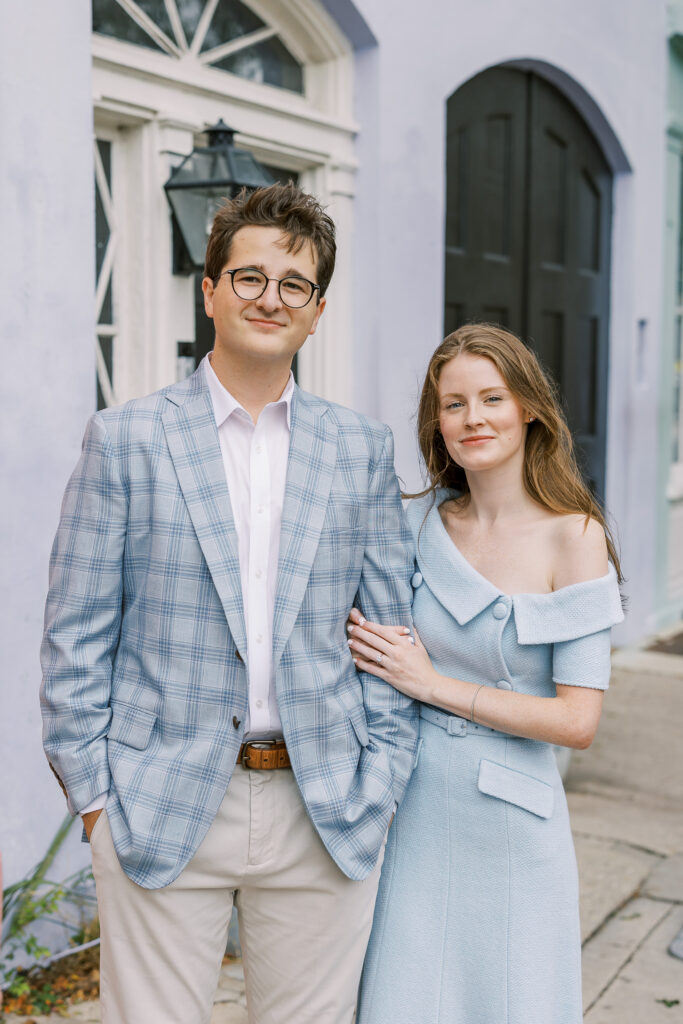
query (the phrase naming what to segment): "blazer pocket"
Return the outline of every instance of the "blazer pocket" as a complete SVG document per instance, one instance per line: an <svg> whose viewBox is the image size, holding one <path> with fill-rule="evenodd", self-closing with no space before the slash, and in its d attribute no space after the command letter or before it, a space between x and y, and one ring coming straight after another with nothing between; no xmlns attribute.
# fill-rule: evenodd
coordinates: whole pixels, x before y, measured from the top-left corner
<svg viewBox="0 0 683 1024"><path fill-rule="evenodd" d="M365 747L369 745L369 736L365 711L362 702L359 703L358 696L352 691L348 689L344 689L340 692L335 694L335 698L349 721L358 740L361 746Z"/></svg>
<svg viewBox="0 0 683 1024"><path fill-rule="evenodd" d="M554 804L554 792L552 786L534 777L491 761L482 758L480 765L478 788L482 793L498 798L523 808L538 816L546 819L552 816Z"/></svg>
<svg viewBox="0 0 683 1024"><path fill-rule="evenodd" d="M345 708L346 713L361 746L367 747L369 743L369 735L367 726L367 722L363 708L357 705L351 708Z"/></svg>
<svg viewBox="0 0 683 1024"><path fill-rule="evenodd" d="M145 749L149 743L152 731L158 714L120 701L111 701L112 717L108 734L108 740L113 740L136 749Z"/></svg>

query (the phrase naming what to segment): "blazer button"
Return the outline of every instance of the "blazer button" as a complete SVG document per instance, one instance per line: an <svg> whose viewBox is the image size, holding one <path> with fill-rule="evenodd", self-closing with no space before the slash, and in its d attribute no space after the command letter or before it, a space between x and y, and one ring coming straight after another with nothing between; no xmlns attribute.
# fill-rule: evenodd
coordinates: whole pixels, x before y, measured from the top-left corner
<svg viewBox="0 0 683 1024"><path fill-rule="evenodd" d="M243 663L243 659L239 651L236 648L235 653L235 657L237 661Z"/></svg>
<svg viewBox="0 0 683 1024"><path fill-rule="evenodd" d="M411 584L413 588L417 588L421 585L423 581L423 575L418 571L413 574L411 580Z"/></svg>
<svg viewBox="0 0 683 1024"><path fill-rule="evenodd" d="M502 619L506 616L507 612L507 606L504 602L500 601L494 605L492 610L493 616L497 619Z"/></svg>
<svg viewBox="0 0 683 1024"><path fill-rule="evenodd" d="M238 719L237 716L233 716L233 718L232 722L235 729L239 729L240 723L241 725L241 720Z"/></svg>

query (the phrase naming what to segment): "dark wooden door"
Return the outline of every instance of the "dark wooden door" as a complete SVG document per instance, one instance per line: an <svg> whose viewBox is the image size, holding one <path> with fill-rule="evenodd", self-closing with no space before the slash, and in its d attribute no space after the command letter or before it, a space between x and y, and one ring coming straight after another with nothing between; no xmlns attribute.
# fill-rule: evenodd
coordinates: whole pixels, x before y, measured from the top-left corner
<svg viewBox="0 0 683 1024"><path fill-rule="evenodd" d="M551 84L531 73L496 67L469 81L449 99L447 110L447 192L444 326L447 333L469 320L484 320L508 327L528 341L559 385L584 472L597 494L604 494L609 296L609 251L611 220L611 174L597 142L575 109Z"/></svg>

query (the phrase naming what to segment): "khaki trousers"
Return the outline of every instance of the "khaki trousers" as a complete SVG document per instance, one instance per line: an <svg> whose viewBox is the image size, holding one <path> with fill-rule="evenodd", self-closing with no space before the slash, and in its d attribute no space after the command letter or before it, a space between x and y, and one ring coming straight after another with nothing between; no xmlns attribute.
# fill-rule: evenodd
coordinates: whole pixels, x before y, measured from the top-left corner
<svg viewBox="0 0 683 1024"><path fill-rule="evenodd" d="M370 931L382 859L364 882L350 881L333 862L309 820L291 770L257 771L237 765L218 814L196 854L173 884L151 891L134 884L122 871L113 846L106 812L99 816L90 837L101 925L101 1003L103 1024L209 1024L234 898L238 907L249 1024L351 1024L361 969Z"/></svg>

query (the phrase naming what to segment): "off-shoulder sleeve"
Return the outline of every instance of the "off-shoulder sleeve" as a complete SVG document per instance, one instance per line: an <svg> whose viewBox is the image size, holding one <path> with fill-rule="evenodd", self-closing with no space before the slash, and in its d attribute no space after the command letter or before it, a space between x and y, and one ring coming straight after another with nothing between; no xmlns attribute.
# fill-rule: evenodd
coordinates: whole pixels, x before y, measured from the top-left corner
<svg viewBox="0 0 683 1024"><path fill-rule="evenodd" d="M610 628L598 632L567 641L555 643L553 647L552 666L552 679L557 684L606 690L609 684L611 665Z"/></svg>
<svg viewBox="0 0 683 1024"><path fill-rule="evenodd" d="M524 644L561 643L601 632L622 621L624 617L615 569L610 563L608 573L600 578L571 585L548 594L520 594L513 597L516 630L518 642Z"/></svg>
<svg viewBox="0 0 683 1024"><path fill-rule="evenodd" d="M552 593L516 595L513 599L518 643L523 644L553 644L553 680L556 684L608 689L610 673L610 628L624 619L616 574L611 564L608 572L604 577L568 586Z"/></svg>

